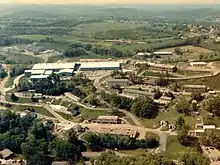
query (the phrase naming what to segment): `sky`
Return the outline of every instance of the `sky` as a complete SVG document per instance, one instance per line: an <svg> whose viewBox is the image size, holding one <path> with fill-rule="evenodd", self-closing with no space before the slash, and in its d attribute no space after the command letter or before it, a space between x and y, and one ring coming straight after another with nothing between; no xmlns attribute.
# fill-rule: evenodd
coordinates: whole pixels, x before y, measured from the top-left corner
<svg viewBox="0 0 220 165"><path fill-rule="evenodd" d="M218 4L220 1L220 0L0 0L0 2L5 3L13 3L32 4L65 4L69 3L86 4L112 4L110 3L119 4Z"/></svg>

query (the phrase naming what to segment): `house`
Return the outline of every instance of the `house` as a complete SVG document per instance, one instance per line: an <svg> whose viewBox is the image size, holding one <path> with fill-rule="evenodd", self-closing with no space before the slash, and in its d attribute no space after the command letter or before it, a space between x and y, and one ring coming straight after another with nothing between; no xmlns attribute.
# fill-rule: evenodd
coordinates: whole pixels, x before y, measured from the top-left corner
<svg viewBox="0 0 220 165"><path fill-rule="evenodd" d="M69 92L65 92L67 93L64 93L65 97L69 98L74 101L79 102L81 99L78 97Z"/></svg>
<svg viewBox="0 0 220 165"><path fill-rule="evenodd" d="M98 117L96 121L97 123L112 124L118 124L119 122L119 117L117 116L98 116Z"/></svg>
<svg viewBox="0 0 220 165"><path fill-rule="evenodd" d="M125 89L122 91L122 95L126 97L135 98L143 96L147 96L153 99L155 97L155 93L146 91L133 89L127 88L128 89Z"/></svg>
<svg viewBox="0 0 220 165"><path fill-rule="evenodd" d="M3 159L7 160L13 157L14 155L14 154L11 150L7 149L3 149L5 150L0 151L0 155Z"/></svg>
<svg viewBox="0 0 220 165"><path fill-rule="evenodd" d="M209 90L208 89L206 85L184 85L182 89L183 89L184 92L196 92L205 93Z"/></svg>
<svg viewBox="0 0 220 165"><path fill-rule="evenodd" d="M108 81L107 79L108 88L110 89L114 89L119 87L120 88L124 88L129 86L130 85L130 81L127 79L109 79Z"/></svg>

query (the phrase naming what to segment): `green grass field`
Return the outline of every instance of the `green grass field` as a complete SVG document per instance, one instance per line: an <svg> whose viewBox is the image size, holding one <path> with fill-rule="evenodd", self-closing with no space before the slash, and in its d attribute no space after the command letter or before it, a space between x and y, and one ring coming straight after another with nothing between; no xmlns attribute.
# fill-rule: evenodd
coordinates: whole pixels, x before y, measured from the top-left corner
<svg viewBox="0 0 220 165"><path fill-rule="evenodd" d="M158 116L156 118L152 119L141 119L142 124L146 127L149 128L157 128L159 127L159 123L161 120L165 120L169 122L170 123L175 124L178 117L181 116L185 119L186 124L187 124L193 128L194 128L197 122L196 123L196 118L189 116L183 116L175 110L175 108L170 107L168 112L159 112Z"/></svg>
<svg viewBox="0 0 220 165"><path fill-rule="evenodd" d="M167 156L173 159L178 159L183 153L188 152L195 151L195 149L191 147L187 147L180 144L176 136L169 136L167 140L167 148L165 153L166 155Z"/></svg>
<svg viewBox="0 0 220 165"><path fill-rule="evenodd" d="M50 117L54 117L49 111L42 107L33 107L37 113ZM26 106L18 105L20 106L12 105L13 106L9 109L16 111L22 111L28 108L30 106ZM30 108L32 108L31 106Z"/></svg>

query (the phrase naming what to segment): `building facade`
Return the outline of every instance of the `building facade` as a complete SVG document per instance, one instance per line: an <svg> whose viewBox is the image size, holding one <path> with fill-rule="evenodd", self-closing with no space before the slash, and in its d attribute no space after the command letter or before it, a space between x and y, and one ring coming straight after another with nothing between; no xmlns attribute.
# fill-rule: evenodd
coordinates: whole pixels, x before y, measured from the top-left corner
<svg viewBox="0 0 220 165"><path fill-rule="evenodd" d="M182 89L183 89L184 92L197 92L204 93L208 92L208 89L206 85L184 85Z"/></svg>
<svg viewBox="0 0 220 165"><path fill-rule="evenodd" d="M118 124L119 122L119 117L117 116L99 116L96 121L97 123L110 124Z"/></svg>
<svg viewBox="0 0 220 165"><path fill-rule="evenodd" d="M132 89L126 88L128 89L124 89L122 92L122 95L132 98L135 98L143 96L143 97L146 96L150 97L150 98L154 99L155 95L156 94L151 92L145 91Z"/></svg>
<svg viewBox="0 0 220 165"><path fill-rule="evenodd" d="M109 79L108 81L107 79L108 88L110 89L114 89L119 87L120 88L124 88L129 86L130 85L130 81L127 79Z"/></svg>

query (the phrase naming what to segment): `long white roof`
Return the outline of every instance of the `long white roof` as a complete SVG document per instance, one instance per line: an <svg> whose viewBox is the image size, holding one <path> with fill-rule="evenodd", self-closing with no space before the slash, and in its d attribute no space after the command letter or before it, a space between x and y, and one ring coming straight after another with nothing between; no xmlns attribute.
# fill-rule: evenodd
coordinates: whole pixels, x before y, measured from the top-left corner
<svg viewBox="0 0 220 165"><path fill-rule="evenodd" d="M118 62L81 62L81 64L80 68L107 68L116 67L120 67L120 63Z"/></svg>
<svg viewBox="0 0 220 165"><path fill-rule="evenodd" d="M31 75L30 79L39 79L48 78L50 76L48 75Z"/></svg>
<svg viewBox="0 0 220 165"><path fill-rule="evenodd" d="M75 67L75 63L37 63L39 64L35 64L32 69L32 70L45 69L45 70L52 69L73 69Z"/></svg>

